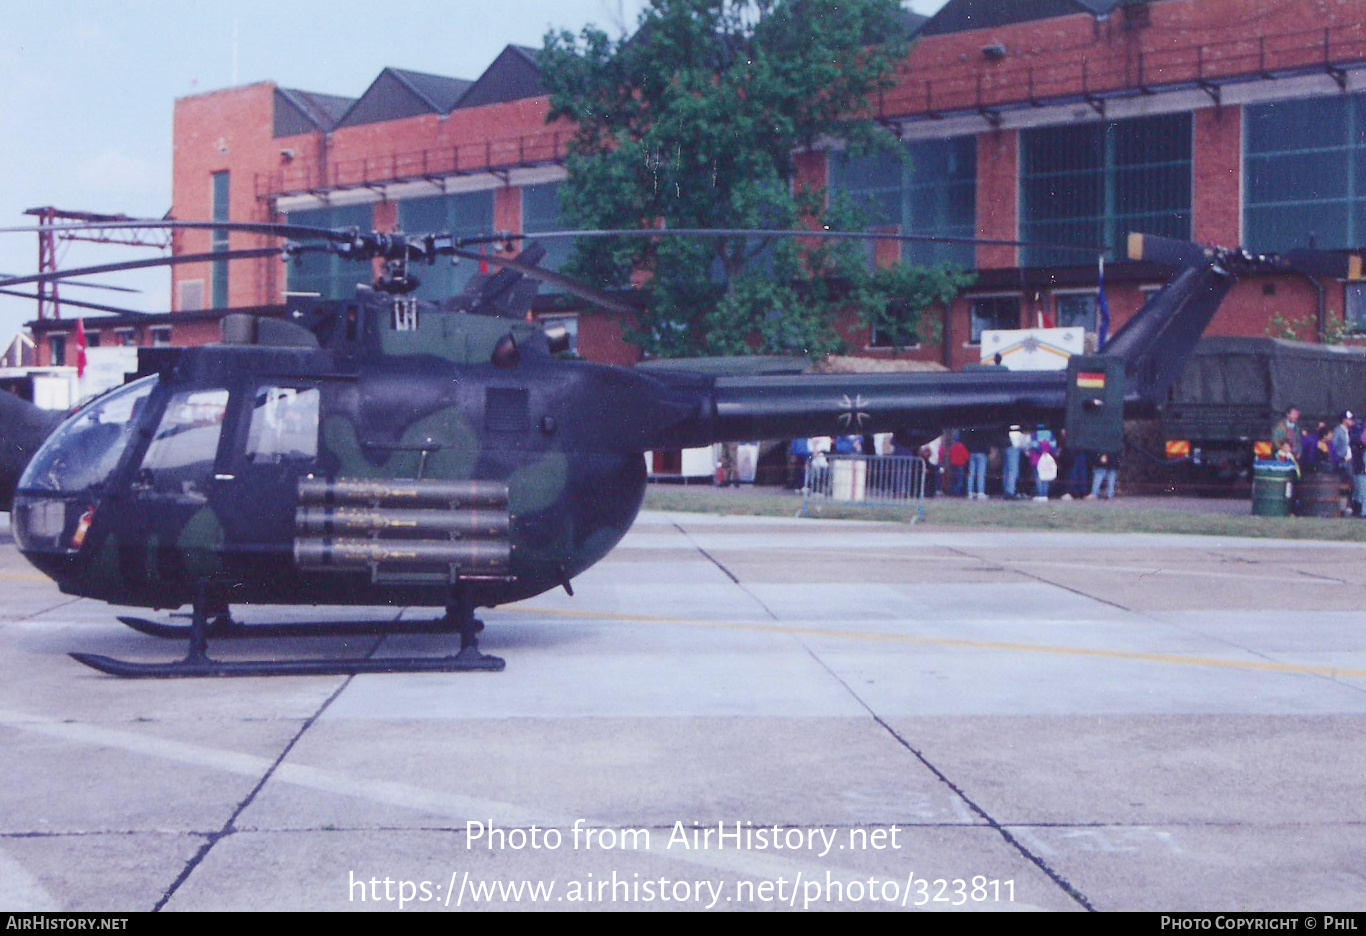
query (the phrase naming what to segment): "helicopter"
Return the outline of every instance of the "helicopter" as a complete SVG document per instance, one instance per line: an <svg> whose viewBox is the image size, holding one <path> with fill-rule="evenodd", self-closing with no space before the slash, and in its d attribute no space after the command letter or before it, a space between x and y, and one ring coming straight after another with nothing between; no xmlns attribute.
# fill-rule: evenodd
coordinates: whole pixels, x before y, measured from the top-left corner
<svg viewBox="0 0 1366 936"><path fill-rule="evenodd" d="M739 377L670 370L640 370L565 359L566 334L526 316L541 282L613 309L621 300L537 265L546 251L513 233L461 238L239 222L122 221L120 225L216 228L306 240L269 248L179 256L0 280L0 287L167 262L325 251L360 262L383 261L384 274L349 300L302 305L284 319L229 314L219 344L169 350L155 373L127 383L53 426L50 417L0 393L0 506L12 499L12 529L20 552L68 594L154 610L192 605L189 626L121 616L120 621L149 635L188 639L187 655L170 663L145 663L75 652L74 659L116 677L167 677L502 670L505 661L479 651L477 608L508 604L563 586L607 555L631 527L647 486L644 452L754 439L1013 424L1066 424L1073 445L1103 452L1121 447L1124 417L1154 413L1237 276L1270 268L1361 279L1361 258L1309 251L1270 256L1135 233L1127 242L1129 258L1171 265L1178 271L1096 354L1073 356L1066 371ZM208 656L209 639L363 633L458 633L460 652L445 657L224 660ZM233 604L444 607L437 621L324 624L241 624L230 616ZM498 271L475 276L461 294L435 303L417 299L414 267L447 256L487 261ZM713 230L538 233L535 237L772 236L917 239L917 235ZM473 252L493 243L503 255Z"/></svg>

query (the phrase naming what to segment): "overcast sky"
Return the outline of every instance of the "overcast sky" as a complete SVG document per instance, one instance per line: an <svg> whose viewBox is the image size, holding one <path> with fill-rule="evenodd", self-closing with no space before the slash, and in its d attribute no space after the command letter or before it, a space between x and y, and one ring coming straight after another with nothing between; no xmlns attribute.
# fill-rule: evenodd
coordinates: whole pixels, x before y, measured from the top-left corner
<svg viewBox="0 0 1366 936"><path fill-rule="evenodd" d="M549 27L577 30L591 22L614 34L633 25L645 0L408 0L402 3L364 3L353 0L222 0L171 4L162 0L61 0L55 3L7 3L0 27L0 228L30 224L25 209L50 205L65 209L161 218L171 207L171 127L175 98L263 80L316 92L358 97L386 65L469 79L476 78L508 43L539 47ZM136 296L63 286L66 297L163 312L169 306L169 272L153 272L128 272L101 280L142 289ZM0 234L0 273L37 272L37 237L30 234ZM152 250L69 244L58 261L65 268L156 256ZM0 296L0 349L24 322L36 318L36 303ZM904 5L921 13L934 13L946 0L911 0Z"/></svg>

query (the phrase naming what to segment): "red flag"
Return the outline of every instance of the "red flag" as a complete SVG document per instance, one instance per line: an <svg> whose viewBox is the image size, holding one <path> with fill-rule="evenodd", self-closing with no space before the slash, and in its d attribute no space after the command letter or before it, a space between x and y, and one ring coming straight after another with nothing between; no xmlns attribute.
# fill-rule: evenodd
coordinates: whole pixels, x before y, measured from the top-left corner
<svg viewBox="0 0 1366 936"><path fill-rule="evenodd" d="M486 249L485 246L481 245L480 252L481 257L480 264L479 273L486 275L490 272L489 264L485 258L485 253Z"/></svg>
<svg viewBox="0 0 1366 936"><path fill-rule="evenodd" d="M87 365L87 355L86 351L88 344L83 318L78 318L75 331L76 355L76 362L78 378L82 378Z"/></svg>

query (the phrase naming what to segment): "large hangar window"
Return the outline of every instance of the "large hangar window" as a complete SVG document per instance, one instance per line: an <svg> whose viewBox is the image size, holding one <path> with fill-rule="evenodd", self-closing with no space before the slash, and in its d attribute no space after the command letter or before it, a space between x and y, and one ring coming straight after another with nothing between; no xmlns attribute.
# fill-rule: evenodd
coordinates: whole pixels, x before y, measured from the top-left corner
<svg viewBox="0 0 1366 936"><path fill-rule="evenodd" d="M1320 249L1359 248L1366 239L1366 94L1290 100L1245 108L1245 241L1250 248L1261 251L1280 251L1309 246L1311 238Z"/></svg>
<svg viewBox="0 0 1366 936"><path fill-rule="evenodd" d="M867 156L855 157L833 152L830 159L830 188L833 196L846 195L859 212L859 220L869 229L899 228L901 233L971 237L976 236L976 140L975 136L907 143L907 160L901 159L896 152L882 151ZM974 247L966 244L908 243L902 248L902 261L920 266L947 263L967 269L975 267Z"/></svg>
<svg viewBox="0 0 1366 936"><path fill-rule="evenodd" d="M1021 239L1105 249L1112 258L1122 251L1125 235L1134 231L1187 239L1191 236L1192 174L1192 122L1189 113L1111 122L1027 130L1021 132ZM1074 266L1086 260L1071 252L1024 247L1024 266Z"/></svg>
<svg viewBox="0 0 1366 936"><path fill-rule="evenodd" d="M522 222L523 232L529 234L564 229L561 196L561 182L552 182L522 187ZM567 262L573 252L573 241L569 239L555 239L538 242L548 251L540 265L549 269L558 270Z"/></svg>
<svg viewBox="0 0 1366 936"><path fill-rule="evenodd" d="M494 226L494 191L490 190L405 199L398 202L398 219L400 228L407 233L449 233L456 237L490 233ZM423 299L436 300L458 294L478 271L479 263L463 260L456 265L442 259L432 266L415 266L412 271L423 281L414 294Z"/></svg>

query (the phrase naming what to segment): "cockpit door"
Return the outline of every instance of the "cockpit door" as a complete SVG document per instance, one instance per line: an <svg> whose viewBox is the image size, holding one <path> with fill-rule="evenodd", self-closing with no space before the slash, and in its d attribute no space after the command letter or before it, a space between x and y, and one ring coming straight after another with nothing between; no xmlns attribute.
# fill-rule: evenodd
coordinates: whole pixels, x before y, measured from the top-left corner
<svg viewBox="0 0 1366 936"><path fill-rule="evenodd" d="M201 388L174 392L169 400L133 479L133 494L138 500L177 504L193 508L207 504L212 486L230 393L226 388Z"/></svg>
<svg viewBox="0 0 1366 936"><path fill-rule="evenodd" d="M291 553L299 478L313 473L317 469L321 407L321 392L315 384L292 381L269 381L255 384L237 419L233 456L226 460L227 468L219 473L218 486L229 544L240 544L252 551Z"/></svg>
<svg viewBox="0 0 1366 936"><path fill-rule="evenodd" d="M230 391L223 387L176 388L169 395L143 451L130 468L127 492L109 529L109 542L116 542L119 573L124 585L165 599L168 606L178 604L196 580L216 574L221 565L222 527L214 505L216 466L220 463L225 421L229 409Z"/></svg>

